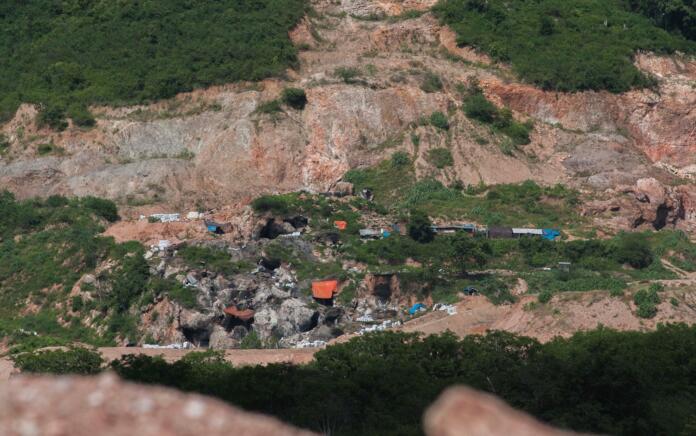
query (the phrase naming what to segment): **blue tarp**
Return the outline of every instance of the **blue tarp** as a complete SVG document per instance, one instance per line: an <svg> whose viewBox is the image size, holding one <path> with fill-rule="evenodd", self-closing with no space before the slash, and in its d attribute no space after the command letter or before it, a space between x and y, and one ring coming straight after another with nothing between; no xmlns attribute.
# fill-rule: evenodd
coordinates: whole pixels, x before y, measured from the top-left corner
<svg viewBox="0 0 696 436"><path fill-rule="evenodd" d="M549 240L555 240L556 238L560 236L560 231L559 231L555 229L543 229L542 238Z"/></svg>
<svg viewBox="0 0 696 436"><path fill-rule="evenodd" d="M416 303L418 304L414 304L409 310L409 314L412 315L416 314L416 313L422 309L426 309L426 306L421 303Z"/></svg>
<svg viewBox="0 0 696 436"><path fill-rule="evenodd" d="M387 238L389 237L391 233L389 231L383 230L382 232L382 236L383 238Z"/></svg>

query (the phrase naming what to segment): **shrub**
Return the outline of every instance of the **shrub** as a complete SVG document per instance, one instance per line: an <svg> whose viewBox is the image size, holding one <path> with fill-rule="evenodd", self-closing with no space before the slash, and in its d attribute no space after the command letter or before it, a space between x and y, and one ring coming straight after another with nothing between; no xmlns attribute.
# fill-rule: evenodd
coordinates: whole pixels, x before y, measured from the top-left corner
<svg viewBox="0 0 696 436"><path fill-rule="evenodd" d="M78 296L73 296L71 300L71 310L74 312L79 312L83 309L84 303L83 305L83 300L81 296L77 295Z"/></svg>
<svg viewBox="0 0 696 436"><path fill-rule="evenodd" d="M263 348L263 344L255 331L252 330L243 338L240 344L240 349L258 349Z"/></svg>
<svg viewBox="0 0 696 436"><path fill-rule="evenodd" d="M279 112L282 112L282 108L280 102L277 100L271 100L262 103L258 105L255 111L256 113L267 114L271 114Z"/></svg>
<svg viewBox="0 0 696 436"><path fill-rule="evenodd" d="M394 167L403 167L409 165L411 162L410 156L405 152L397 152L393 153L391 158L391 162Z"/></svg>
<svg viewBox="0 0 696 436"><path fill-rule="evenodd" d="M408 235L414 240L421 243L426 243L431 242L434 238L434 233L432 229L432 223L427 215L421 211L413 210L410 214L410 218L408 226Z"/></svg>
<svg viewBox="0 0 696 436"><path fill-rule="evenodd" d="M338 77L346 83L350 84L355 82L355 78L360 75L360 70L354 67L339 67L334 70L334 75Z"/></svg>
<svg viewBox="0 0 696 436"><path fill-rule="evenodd" d="M492 124L498 116L498 108L484 96L482 92L477 92L466 98L464 104L464 110L467 117L474 119L487 124Z"/></svg>
<svg viewBox="0 0 696 436"><path fill-rule="evenodd" d="M25 373L75 374L84 375L92 375L100 372L104 361L98 352L82 348L73 348L66 351L60 350L35 352L31 353L23 353L13 357L15 366Z"/></svg>
<svg viewBox="0 0 696 436"><path fill-rule="evenodd" d="M538 296L538 301L543 304L544 304L548 303L551 299L553 295L552 291L547 290L543 290Z"/></svg>
<svg viewBox="0 0 696 436"><path fill-rule="evenodd" d="M439 129L444 130L449 130L449 122L445 114L441 112L437 111L432 113L429 119L430 124Z"/></svg>
<svg viewBox="0 0 696 436"><path fill-rule="evenodd" d="M92 127L97 123L94 117L91 113L85 106L76 104L70 107L67 114L69 118L71 118L74 124L80 127Z"/></svg>
<svg viewBox="0 0 696 436"><path fill-rule="evenodd" d="M90 196L89 196L82 199L82 204L88 209L92 210L96 215L101 217L110 222L118 221L120 218L117 207L113 201Z"/></svg>
<svg viewBox="0 0 696 436"><path fill-rule="evenodd" d="M428 155L428 160L439 169L442 169L449 166L453 166L454 162L453 157L449 149L445 148L437 148L429 150Z"/></svg>
<svg viewBox="0 0 696 436"><path fill-rule="evenodd" d="M283 197L272 195L265 195L255 199L252 203L252 207L255 211L260 213L267 212L271 212L280 215L286 214L289 210L287 201Z"/></svg>
<svg viewBox="0 0 696 436"><path fill-rule="evenodd" d="M54 130L59 131L65 130L68 126L67 122L65 120L65 110L62 106L56 105L43 105L40 109L37 118L38 127L49 127Z"/></svg>
<svg viewBox="0 0 696 436"><path fill-rule="evenodd" d="M443 89L443 85L441 80L438 75L430 71L428 71L425 75L421 84L421 88L424 92L429 93L437 92Z"/></svg>
<svg viewBox="0 0 696 436"><path fill-rule="evenodd" d="M657 313L657 306L660 302L660 298L655 290L647 290L643 289L638 291L634 296L634 302L638 308L637 313L640 318L653 318Z"/></svg>
<svg viewBox="0 0 696 436"><path fill-rule="evenodd" d="M4 133L0 133L0 153L4 152L6 150L10 147L10 142L6 135Z"/></svg>
<svg viewBox="0 0 696 436"><path fill-rule="evenodd" d="M644 235L639 233L624 233L619 236L615 246L613 254L617 262L628 264L634 268L641 269L648 267L653 261L654 257L649 243Z"/></svg>
<svg viewBox="0 0 696 436"><path fill-rule="evenodd" d="M302 89L296 88L284 88L282 95L282 101L289 106L295 109L299 110L303 110L307 102L306 92Z"/></svg>

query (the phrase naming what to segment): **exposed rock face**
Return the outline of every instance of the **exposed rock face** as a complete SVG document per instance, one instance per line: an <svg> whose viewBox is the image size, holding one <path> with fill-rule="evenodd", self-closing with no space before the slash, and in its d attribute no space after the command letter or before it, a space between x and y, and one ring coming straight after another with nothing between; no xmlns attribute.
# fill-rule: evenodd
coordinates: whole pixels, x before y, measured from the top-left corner
<svg viewBox="0 0 696 436"><path fill-rule="evenodd" d="M496 397L464 387L456 387L445 391L441 396L427 411L424 418L424 428L427 436L457 436L461 435L480 436L501 436L505 435L528 436L570 436L578 433L562 431L546 425L526 414L513 409Z"/></svg>
<svg viewBox="0 0 696 436"><path fill-rule="evenodd" d="M696 211L696 188L690 185L686 185L674 187L664 185L654 178L641 178L632 186L619 186L608 195L609 199L593 201L584 206L583 214L590 216L595 216L599 222L615 230L624 229L647 229L678 228L689 231L694 231Z"/></svg>
<svg viewBox="0 0 696 436"><path fill-rule="evenodd" d="M639 178L654 177L663 182L674 175L652 163L671 164L681 176L696 172L693 156L696 149L696 93L692 85L696 79L696 60L639 54L635 64L659 79L657 90L636 90L618 96L601 91L570 94L547 92L511 80L508 68L481 68L492 61L487 56L457 45L453 31L442 27L430 13L411 20L377 21L355 19L400 14L409 10L426 10L435 0L361 0L341 3L321 0L313 4L320 16L304 20L290 35L297 42L313 47L301 53L299 70L287 73L292 83L275 80L210 88L182 95L170 101L130 108L94 108L98 126L88 132L73 128L61 133L38 129L35 124L36 109L24 104L13 120L0 128L12 141L9 155L0 159L0 185L24 197L56 194L101 196L129 202L164 204L172 206L243 204L262 193L300 190L325 191L333 187L347 169L374 164L400 149L414 155L417 177L435 177L446 183L509 183L532 179L545 183L576 183L599 190L634 184ZM456 86L476 76L491 99L514 109L516 117L536 121L531 143L507 155L486 127L470 121L457 108L462 100ZM309 100L304 112L285 108L284 113L269 115L255 112L260 104L276 98L284 86L303 87ZM436 172L427 158L428 150L442 146L451 149L455 165ZM446 135L431 127L416 124L436 110L447 113L452 127ZM443 88L429 93L420 88L428 71L442 78ZM63 148L64 154L39 157L35 146L49 141ZM256 224L243 219L232 223L233 233L248 235ZM346 84L335 72L337 68L356 68L356 80ZM467 65L442 55L443 50L472 62ZM411 137L419 137L417 147Z"/></svg>
<svg viewBox="0 0 696 436"><path fill-rule="evenodd" d="M242 411L217 400L199 395L185 394L168 388L138 385L121 381L114 375L108 374L93 378L67 377L36 377L20 376L0 385L0 434L11 436L42 435L49 436L126 436L135 435L150 436L171 435L182 436L203 434L210 436L235 434L253 436L298 435L310 435L314 434L282 423L274 418Z"/></svg>

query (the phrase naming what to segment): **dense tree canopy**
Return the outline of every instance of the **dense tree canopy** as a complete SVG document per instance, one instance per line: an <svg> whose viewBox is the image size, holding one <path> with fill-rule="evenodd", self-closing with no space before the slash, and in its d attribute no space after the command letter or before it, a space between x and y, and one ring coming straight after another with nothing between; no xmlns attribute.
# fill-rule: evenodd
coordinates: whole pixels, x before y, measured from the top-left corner
<svg viewBox="0 0 696 436"><path fill-rule="evenodd" d="M85 105L92 103L123 104L170 97L193 88L240 80L256 80L281 73L296 61L296 51L287 34L305 12L305 0L173 0L163 1L141 0L104 1L99 0L32 0L28 1L8 1L0 3L0 104L0 120L11 116L20 102L41 103L48 114L47 124L61 129L60 121L65 113L85 125L91 124L84 114Z"/></svg>
<svg viewBox="0 0 696 436"><path fill-rule="evenodd" d="M651 80L632 65L632 57L637 50L650 50L660 53L668 53L678 50L696 52L696 44L683 37L694 39L694 9L691 0L539 0L535 1L513 0L442 0L435 8L436 15L458 33L458 43L480 48L498 60L511 63L514 70L524 79L546 89L564 91L574 91L591 89L622 92L634 87L650 86Z"/></svg>
<svg viewBox="0 0 696 436"><path fill-rule="evenodd" d="M449 334L419 338L411 334L389 332L359 337L347 343L332 346L318 353L314 363L306 366L275 365L236 368L224 361L221 352L194 353L175 363L145 356L126 356L112 366L124 378L140 382L161 384L215 396L246 409L272 414L300 426L336 435L420 435L422 413L447 386L463 384L498 395L511 404L557 426L595 433L621 435L691 434L696 417L693 405L696 397L696 328L673 324L649 333L621 332L601 329L542 344L532 339L499 332L459 339ZM56 363L66 363L74 372L92 373L100 362L98 358L85 358L85 364L79 364L77 355L43 354L22 356L17 363L28 372L64 372Z"/></svg>

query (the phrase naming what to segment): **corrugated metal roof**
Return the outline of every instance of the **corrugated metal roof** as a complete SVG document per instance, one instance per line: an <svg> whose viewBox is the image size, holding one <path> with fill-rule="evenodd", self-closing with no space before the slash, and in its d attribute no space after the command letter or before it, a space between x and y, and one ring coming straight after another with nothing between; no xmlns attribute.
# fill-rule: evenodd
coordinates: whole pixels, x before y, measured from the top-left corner
<svg viewBox="0 0 696 436"><path fill-rule="evenodd" d="M513 234L528 234L539 235L543 235L543 230L541 229L527 228L513 228L512 230Z"/></svg>

